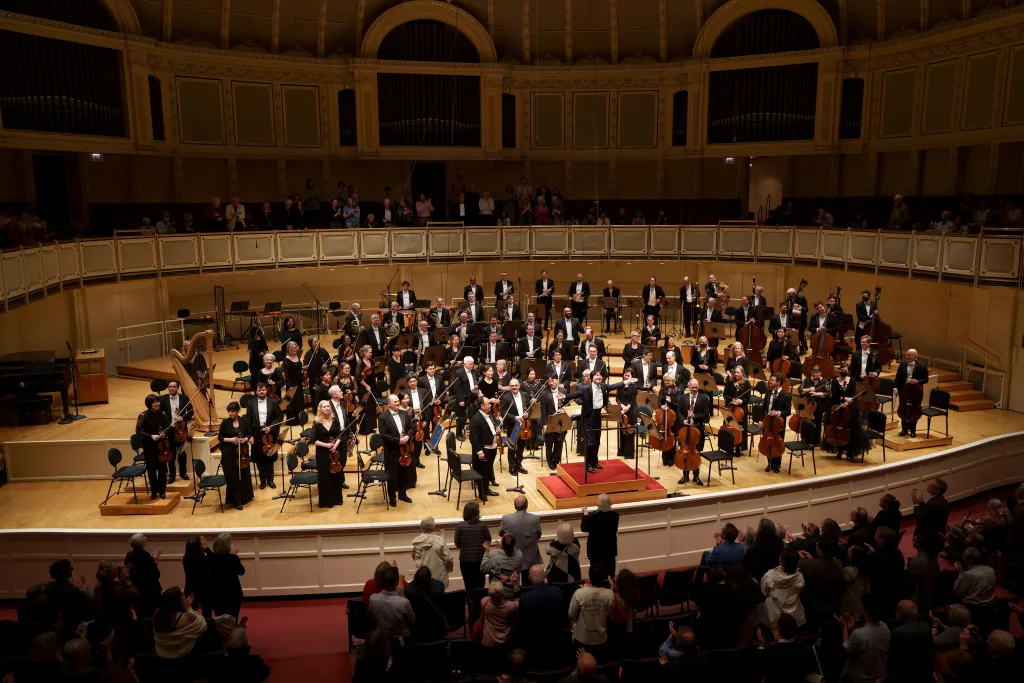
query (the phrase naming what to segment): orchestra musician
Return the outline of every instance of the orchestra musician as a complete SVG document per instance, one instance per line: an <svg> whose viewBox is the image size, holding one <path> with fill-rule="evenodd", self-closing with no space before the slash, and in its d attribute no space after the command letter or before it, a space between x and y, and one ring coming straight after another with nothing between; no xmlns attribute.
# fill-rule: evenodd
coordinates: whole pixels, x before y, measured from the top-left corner
<svg viewBox="0 0 1024 683"><path fill-rule="evenodd" d="M475 370L475 362L472 357L465 356L463 367L454 371L450 393L454 396L456 419L456 434L460 441L464 439L464 431L467 418L467 409L470 393L478 387L479 377Z"/></svg>
<svg viewBox="0 0 1024 683"><path fill-rule="evenodd" d="M622 354L625 366L630 366L633 361L641 357L644 352L644 347L640 340L640 331L634 330L631 334L630 340L624 347Z"/></svg>
<svg viewBox="0 0 1024 683"><path fill-rule="evenodd" d="M365 345L359 351L357 360L353 368L352 374L356 378L358 399L362 402L368 396L373 396L377 379L378 379L372 355L372 349L369 345Z"/></svg>
<svg viewBox="0 0 1024 683"><path fill-rule="evenodd" d="M686 337L692 337L691 330L696 330L699 318L700 304L700 295L699 288L696 284L691 282L688 276L684 276L682 285L680 288L680 298Z"/></svg>
<svg viewBox="0 0 1024 683"><path fill-rule="evenodd" d="M417 298L415 292L410 289L410 283L407 281L402 281L400 291L397 295L397 302L401 310L406 311L410 311L415 310Z"/></svg>
<svg viewBox="0 0 1024 683"><path fill-rule="evenodd" d="M481 303L483 300L484 294L482 286L476 283L476 278L471 276L468 284L464 289L463 299L469 301L471 292L474 296L474 300Z"/></svg>
<svg viewBox="0 0 1024 683"><path fill-rule="evenodd" d="M907 383L926 385L929 378L928 369L925 363L919 361L917 349L908 349L905 360L900 363L895 378L895 387L902 400L903 388ZM916 421L901 420L901 430L898 436L906 436L909 432L910 438L916 438Z"/></svg>
<svg viewBox="0 0 1024 683"><path fill-rule="evenodd" d="M644 304L644 317L649 321L653 320L656 326L659 317L661 308L661 304L664 298L664 290L660 285L656 284L656 277L651 277L648 284L643 287L641 297Z"/></svg>
<svg viewBox="0 0 1024 683"><path fill-rule="evenodd" d="M598 351L598 347L591 343L588 347L587 357L578 361L577 374L582 375L584 370L589 370L592 377L595 372L599 372L603 375L608 374L606 364L599 356Z"/></svg>
<svg viewBox="0 0 1024 683"><path fill-rule="evenodd" d="M312 399L311 404L314 408L319 405L322 400L329 400L329 388L334 385L333 374L330 368L325 366L322 370L320 381L313 387L311 387L311 395ZM346 364L344 367L348 367Z"/></svg>
<svg viewBox="0 0 1024 683"><path fill-rule="evenodd" d="M622 413L627 418L629 425L636 425L637 415L637 396L639 392L639 384L635 382L629 382L632 378L632 370L626 366L623 370L623 381L626 385L617 391L616 398ZM617 455L625 459L633 459L635 455L635 446L636 434L626 434L624 430L620 428Z"/></svg>
<svg viewBox="0 0 1024 683"><path fill-rule="evenodd" d="M407 403L409 412L414 421L430 420L429 411L431 407L430 402L425 399L425 393L420 389L418 377L414 376L409 376L407 387L402 393L400 399L401 403ZM408 471L407 489L415 488L417 483L417 469L426 469L420 460L424 445L424 441L416 441L412 457L412 464ZM424 439L427 439L427 430L424 430ZM413 427L414 433L416 426L414 422Z"/></svg>
<svg viewBox="0 0 1024 683"><path fill-rule="evenodd" d="M508 344L502 341L498 332L491 330L488 341L479 348L480 359L481 364L491 364L495 363L500 359L508 359Z"/></svg>
<svg viewBox="0 0 1024 683"><path fill-rule="evenodd" d="M397 382L406 376L406 367L401 358L403 352L397 346L391 349L391 357L388 359L386 367L389 381L389 391L395 394Z"/></svg>
<svg viewBox="0 0 1024 683"><path fill-rule="evenodd" d="M717 353L715 349L708 346L708 340L705 336L700 336L691 351L690 363L694 374L701 373L712 374L717 366Z"/></svg>
<svg viewBox="0 0 1024 683"><path fill-rule="evenodd" d="M769 335L774 338L776 337L776 331L779 329L787 330L793 327L793 321L789 313L789 307L787 302L783 302L779 306L778 312L771 319L769 325Z"/></svg>
<svg viewBox="0 0 1024 683"><path fill-rule="evenodd" d="M429 327L429 323L425 320L420 320L418 324L417 330L414 341L414 347L418 355L422 355L425 350L434 344L432 332Z"/></svg>
<svg viewBox="0 0 1024 683"><path fill-rule="evenodd" d="M495 282L494 288L495 304L495 308L500 308L507 300L514 291L514 286L512 282L508 280L507 272L501 272L499 280Z"/></svg>
<svg viewBox="0 0 1024 683"><path fill-rule="evenodd" d="M667 407L678 412L678 399L682 393L686 391L685 386L681 389L675 382L674 378L670 376L664 378L658 392L657 403L662 408ZM675 447L669 450L662 450L662 465L670 467L674 464ZM674 425L668 425L668 429L675 431L675 426ZM661 430L663 425L659 422L656 427Z"/></svg>
<svg viewBox="0 0 1024 683"><path fill-rule="evenodd" d="M384 314L383 325L386 329L393 325L397 325L400 331L405 331L405 316L401 311L397 301L393 301L390 305L389 310Z"/></svg>
<svg viewBox="0 0 1024 683"><path fill-rule="evenodd" d="M822 331L834 337L837 335L837 319L834 313L828 310L820 300L814 303L814 313L806 324L806 328L811 330L813 334Z"/></svg>
<svg viewBox="0 0 1024 683"><path fill-rule="evenodd" d="M252 443L247 421L239 419L240 405L233 400L225 407L229 416L222 420L218 433L218 438L221 454L221 462L226 484L225 503L234 506L236 510L242 510L244 505L253 499L252 482L249 466L243 467L239 456L239 447L244 443Z"/></svg>
<svg viewBox="0 0 1024 683"><path fill-rule="evenodd" d="M701 329L703 332L703 322L723 322L722 310L717 305L717 299L711 297L707 299L705 308L702 312L702 320ZM717 347L718 339L709 336L708 341L712 348Z"/></svg>
<svg viewBox="0 0 1024 683"><path fill-rule="evenodd" d="M295 319L291 316L288 316L283 319L280 334L281 347L286 348L289 342L295 342L298 348L302 348L301 332L297 327Z"/></svg>
<svg viewBox="0 0 1024 683"><path fill-rule="evenodd" d="M169 415L162 409L162 402L160 397L154 394L149 394L145 400L146 410L139 414L136 424L136 434L141 438L150 491L152 500L166 498L167 469L159 460L159 448L158 441L168 434L170 423Z"/></svg>
<svg viewBox="0 0 1024 683"><path fill-rule="evenodd" d="M786 333L786 327L778 327L774 330L772 339L769 343L766 356L766 361L769 367L776 360L780 359L785 360L789 360L796 357L796 353Z"/></svg>
<svg viewBox="0 0 1024 683"><path fill-rule="evenodd" d="M821 443L821 435L824 418L828 413L826 412L830 406L830 382L822 378L822 372L820 367L816 365L812 368L811 376L803 378L796 392L802 397L809 398L815 402L815 408L813 419L813 424L816 435L816 443ZM804 438L801 433L798 438Z"/></svg>
<svg viewBox="0 0 1024 683"><path fill-rule="evenodd" d="M343 431L350 424L350 420L356 420L355 415L349 413L344 398L344 388L335 385L330 388L327 401L331 407L339 426L339 430ZM354 430L350 429L344 437L343 443L338 447L341 470L338 474L338 480L342 489L348 489L349 485L345 483L345 474L344 469L347 462L348 450L345 443L354 438Z"/></svg>
<svg viewBox="0 0 1024 683"><path fill-rule="evenodd" d="M463 310L468 313L470 321L474 323L479 322L483 322L485 319L485 314L482 305L474 292L470 292L468 296L466 306Z"/></svg>
<svg viewBox="0 0 1024 683"><path fill-rule="evenodd" d="M585 359L589 357L589 347L594 345L597 349L598 358L604 358L605 354L605 344L603 340L595 337L593 328L588 325L583 328L583 335L576 354L581 358Z"/></svg>
<svg viewBox="0 0 1024 683"><path fill-rule="evenodd" d="M860 346L851 356L849 370L851 379L855 382L861 382L866 377L877 377L882 369L878 359L878 355L876 351L871 348L871 338L866 335L860 337Z"/></svg>
<svg viewBox="0 0 1024 683"><path fill-rule="evenodd" d="M563 315L560 319L556 321L554 326L556 337L559 331L561 332L565 341L575 342L579 340L581 320L574 315L574 308L566 307L563 310Z"/></svg>
<svg viewBox="0 0 1024 683"><path fill-rule="evenodd" d="M264 384L268 386L270 392L275 394L279 399L283 396L285 388L285 379L283 373L280 369L275 367L275 355L268 353L263 356L263 367L253 374L252 379L253 385Z"/></svg>
<svg viewBox="0 0 1024 683"><path fill-rule="evenodd" d="M541 334L541 324L537 321L533 311L527 313L527 317L524 325L519 328L518 332L518 336L521 340L526 334L526 328L532 324L538 337L544 336Z"/></svg>
<svg viewBox="0 0 1024 683"><path fill-rule="evenodd" d="M718 298L717 278L714 274L710 274L707 282L704 287L705 291L705 299Z"/></svg>
<svg viewBox="0 0 1024 683"><path fill-rule="evenodd" d="M499 303L499 311L504 311L504 321L517 320L521 320L521 312L519 304L515 303L514 295L510 295L504 302Z"/></svg>
<svg viewBox="0 0 1024 683"><path fill-rule="evenodd" d="M439 404L440 396L444 391L445 387L443 380L437 373L437 367L433 361L428 361L423 372L419 378L418 385L423 396L424 403L434 405Z"/></svg>
<svg viewBox="0 0 1024 683"><path fill-rule="evenodd" d="M563 358L569 358L573 357L573 353L569 343L565 339L561 330L556 332L555 338L548 346L547 354L549 358L553 358L556 350L561 353Z"/></svg>
<svg viewBox="0 0 1024 683"><path fill-rule="evenodd" d="M386 332L381 326L381 319L379 313L372 313L370 326L364 330L364 338L366 343L372 350L373 357L384 356L384 349L388 339Z"/></svg>
<svg viewBox="0 0 1024 683"><path fill-rule="evenodd" d="M406 493L410 467L399 464L400 454L400 447L409 441L415 428L414 419L407 413L399 411L400 400L395 394L389 394L387 401L387 409L378 418L378 432L384 443L384 451L385 469L388 474L387 488L390 505L397 506L396 499L409 504L413 502Z"/></svg>
<svg viewBox="0 0 1024 683"><path fill-rule="evenodd" d="M541 424L544 428L552 416L559 412L564 412L565 397L560 386L559 379L553 375L548 375L547 380L547 390L543 390L539 400L541 407ZM547 465L550 471L555 471L560 462L565 433L544 432L545 452Z"/></svg>
<svg viewBox="0 0 1024 683"><path fill-rule="evenodd" d="M696 379L690 379L685 390L677 399L678 408L676 412L677 420L673 429L677 432L685 426L695 426L701 433L697 451L703 451L705 439L705 428L711 416L711 399L706 393L698 391L699 384ZM698 467L692 471L693 483L698 486L704 485L700 478L700 462L698 459ZM684 469L682 476L676 484L682 485L687 482L692 474ZM691 408L693 412L692 418L690 414Z"/></svg>
<svg viewBox="0 0 1024 683"><path fill-rule="evenodd" d="M735 309L734 320L738 334L740 329L749 322L757 324L757 311L755 307L750 304L749 296L741 296L741 305Z"/></svg>
<svg viewBox="0 0 1024 683"><path fill-rule="evenodd" d="M630 365L632 375L638 382L638 386L645 391L651 391L657 380L657 367L653 360L653 350L650 346L644 348L640 359L633 361Z"/></svg>
<svg viewBox="0 0 1024 683"><path fill-rule="evenodd" d="M330 402L323 402L318 405L310 439L315 447L315 457L318 485L318 507L329 509L343 504L343 498L340 473L331 473L330 468L331 454L334 452L345 453L346 449L345 443L349 435L341 436L344 410L337 414L332 408Z"/></svg>
<svg viewBox="0 0 1024 683"><path fill-rule="evenodd" d="M782 417L784 422L791 412L791 396L781 390L782 378L778 373L772 373L769 379L768 388L769 390L763 401L764 409L764 415L769 415ZM764 471L778 473L780 472L782 458L780 456L775 458L768 457L768 464Z"/></svg>
<svg viewBox="0 0 1024 683"><path fill-rule="evenodd" d="M571 366L562 360L563 356L562 352L556 349L552 355L552 360L545 366L545 375L549 377L553 376L558 380L558 384L567 387L571 381L573 376Z"/></svg>
<svg viewBox="0 0 1024 683"><path fill-rule="evenodd" d="M263 356L270 351L269 349L262 326L257 323L252 325L250 337L247 341L247 346L249 354L249 368L253 387L255 384L255 375L263 365Z"/></svg>
<svg viewBox="0 0 1024 683"><path fill-rule="evenodd" d="M602 427L602 411L609 402L609 392L614 391L626 385L626 380L609 385L603 383L603 374L599 372L591 374L591 381L589 385L581 384L576 391L566 396L566 400L581 399L582 409L580 427L585 429L586 451L586 464L587 472L593 474L598 469L604 469L600 463L598 457L601 441ZM634 384L637 379L631 378L627 381Z"/></svg>
<svg viewBox="0 0 1024 683"><path fill-rule="evenodd" d="M537 304L544 306L544 331L548 330L551 318L552 296L555 290L555 286L554 281L548 278L548 270L543 268L540 272L541 277L535 283L536 300Z"/></svg>
<svg viewBox="0 0 1024 683"><path fill-rule="evenodd" d="M616 322L616 318L618 311L621 307L621 291L619 287L615 286L612 280L608 280L605 287L602 292L602 296L606 298L614 298L616 302L616 308L604 308L604 326L605 334L611 334L617 327Z"/></svg>
<svg viewBox="0 0 1024 683"><path fill-rule="evenodd" d="M851 412L848 428L850 432L850 442L845 446L836 447L836 459L841 459L844 453L850 461L854 461L858 456L862 456L869 450L870 445L860 421L860 410L856 400L851 400L859 391L846 366L842 366L832 379L831 386L831 399L829 412L831 416L831 408L847 401Z"/></svg>
<svg viewBox="0 0 1024 683"><path fill-rule="evenodd" d="M444 350L442 357L442 364L445 369L445 374L450 379L454 370L458 367L456 364L461 363L466 354L462 347L462 342L459 334L452 334L449 338L449 344Z"/></svg>
<svg viewBox="0 0 1024 683"><path fill-rule="evenodd" d="M511 379L508 385L508 391L504 392L500 398L499 413L504 416L503 423L505 434L510 436L516 423L523 423L528 417L529 398L520 392L520 383L518 379ZM527 470L522 466L523 454L526 444L525 439L519 439L507 448L509 475L528 474Z"/></svg>
<svg viewBox="0 0 1024 683"><path fill-rule="evenodd" d="M518 354L520 359L528 359L539 358L543 355L542 346L542 340L536 336L536 330L534 324L527 324L525 327L526 332L524 336L520 338L518 348Z"/></svg>
<svg viewBox="0 0 1024 683"><path fill-rule="evenodd" d="M726 362L725 368L727 373L731 374L734 367L742 367L745 376L748 376L750 372L750 361L747 359L743 345L739 342L736 342L730 346L729 356Z"/></svg>
<svg viewBox="0 0 1024 683"><path fill-rule="evenodd" d="M675 353L676 358L681 361L682 357L682 351L676 343L676 336L669 334L665 336L665 341L662 347L662 352L661 359L667 359L667 354L671 352Z"/></svg>
<svg viewBox="0 0 1024 683"><path fill-rule="evenodd" d="M876 303L870 300L871 293L866 289L861 291L861 301L857 302L855 310L857 321L857 332L858 336L865 334L865 330L867 325L871 320L877 309Z"/></svg>
<svg viewBox="0 0 1024 683"><path fill-rule="evenodd" d="M657 324L655 315L651 314L646 316L646 326L641 331L641 336L646 346L657 346L661 338L661 332L660 328Z"/></svg>
<svg viewBox="0 0 1024 683"><path fill-rule="evenodd" d="M583 280L583 273L578 273L576 277L576 281L570 285L568 293L571 300L570 302L572 317L578 321L577 326L581 323L587 321L587 315L589 299L591 293L589 284ZM566 339L571 341L575 338L567 334ZM581 301L574 300L577 298L582 299Z"/></svg>
<svg viewBox="0 0 1024 683"><path fill-rule="evenodd" d="M445 305L444 297L437 297L436 302L436 306L430 310L428 314L434 322L434 328L449 328L452 324L451 317L451 313Z"/></svg>
<svg viewBox="0 0 1024 683"><path fill-rule="evenodd" d="M800 312L800 324L798 329L801 354L807 350L807 342L805 335L808 325L808 318L811 313L808 306L807 299L802 294L798 294L796 288L789 288L787 291L787 299L789 311L792 313L798 309Z"/></svg>
<svg viewBox="0 0 1024 683"><path fill-rule="evenodd" d="M186 427L193 418L193 410L191 404L179 392L179 384L177 380L172 379L168 381L167 388L168 393L160 396L161 408L168 418L169 424L174 425L179 419L185 422ZM176 431L170 430L167 437L172 441L180 476L184 480L189 480L186 465L185 443L177 441L175 437ZM167 463L167 481L172 484L175 480L175 462L173 460Z"/></svg>
<svg viewBox="0 0 1024 683"><path fill-rule="evenodd" d="M281 368L285 381L285 392L292 392L292 397L286 409L286 414L290 422L295 425L298 415L305 409L303 364L299 356L299 345L293 341L288 341L286 348L286 355L281 364ZM279 398L284 399L283 393Z"/></svg>
<svg viewBox="0 0 1024 683"><path fill-rule="evenodd" d="M250 399L247 405L245 418L248 432L253 438L251 449L251 460L257 467L260 490L267 488L276 488L273 465L278 457L277 452L267 455L263 446L263 435L269 433L273 435L275 443L279 442L280 432L283 416L277 400L269 396L266 385L258 384L255 391L255 396Z"/></svg>
<svg viewBox="0 0 1024 683"><path fill-rule="evenodd" d="M476 398L476 410L472 417L470 425L470 439L472 458L472 468L482 476L478 484L478 496L485 505L488 496L498 496L497 492L490 489L490 483L493 478L493 462L497 454L497 440L499 436L497 426L490 409L491 401L482 395Z"/></svg>
<svg viewBox="0 0 1024 683"><path fill-rule="evenodd" d="M750 304L756 309L767 305L767 301L764 295L762 286L756 284L753 296L750 300Z"/></svg>
<svg viewBox="0 0 1024 683"><path fill-rule="evenodd" d="M458 322L452 328L450 332L451 336L457 336L462 344L462 345L471 344L474 337L474 327L469 318L469 313L464 311L459 314Z"/></svg>
<svg viewBox="0 0 1024 683"><path fill-rule="evenodd" d="M355 394L358 390L356 378L352 372L352 366L348 364L344 364L339 367L333 383L338 385L345 394ZM321 395L314 403L315 407L319 405L320 400L325 400Z"/></svg>
<svg viewBox="0 0 1024 683"><path fill-rule="evenodd" d="M351 306L350 310L346 315L343 321L343 329L351 332L354 334L361 326L361 320L360 316L361 310L361 304L354 302Z"/></svg>
<svg viewBox="0 0 1024 683"><path fill-rule="evenodd" d="M743 419L738 421L742 436L741 441L734 446L734 455L740 455L747 446L747 426L749 422L749 403L751 392L751 384L742 366L736 364L727 378L722 392L725 408L738 407L743 409Z"/></svg>
<svg viewBox="0 0 1024 683"><path fill-rule="evenodd" d="M309 384L312 385L316 378L321 376L323 367L330 364L331 358L330 353L320 345L320 341L318 337L312 336L309 340L310 347L305 354L303 358L303 365L305 369Z"/></svg>
<svg viewBox="0 0 1024 683"><path fill-rule="evenodd" d="M507 359L498 359L494 365L494 377L500 389L504 390L508 388L512 377Z"/></svg>
<svg viewBox="0 0 1024 683"><path fill-rule="evenodd" d="M668 351L665 355L665 364L662 369L662 378L668 376L672 377L677 386L686 386L691 376L691 371L679 362L678 349L675 351Z"/></svg>

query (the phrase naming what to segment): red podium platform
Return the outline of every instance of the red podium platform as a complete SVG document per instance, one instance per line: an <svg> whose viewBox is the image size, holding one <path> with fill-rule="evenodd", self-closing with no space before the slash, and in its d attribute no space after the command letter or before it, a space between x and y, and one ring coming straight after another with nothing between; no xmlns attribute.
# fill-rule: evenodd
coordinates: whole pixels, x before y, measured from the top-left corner
<svg viewBox="0 0 1024 683"><path fill-rule="evenodd" d="M588 475L582 462L558 465L555 476L537 477L537 489L555 510L596 505L596 497L601 493L608 493L614 503L633 502L665 498L667 492L663 486L641 470L637 479L633 468L625 461L616 459L601 460L604 469Z"/></svg>

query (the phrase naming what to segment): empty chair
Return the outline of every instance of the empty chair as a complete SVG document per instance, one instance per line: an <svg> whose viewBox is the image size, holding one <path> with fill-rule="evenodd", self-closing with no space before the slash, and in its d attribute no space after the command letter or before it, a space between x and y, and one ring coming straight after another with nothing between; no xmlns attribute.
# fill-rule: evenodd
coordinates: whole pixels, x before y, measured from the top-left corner
<svg viewBox="0 0 1024 683"><path fill-rule="evenodd" d="M725 470L729 470L732 478L732 483L735 484L735 468L733 464L734 451L735 447L734 436L732 432L726 429L720 429L717 436L718 440L718 448L711 450L702 452L701 457L708 461L708 475L707 484L710 488L713 465L717 465L719 476Z"/></svg>
<svg viewBox="0 0 1024 683"><path fill-rule="evenodd" d="M658 607L665 607L678 606L682 609L683 602L689 609L690 595L696 570L696 567L680 570L667 570L658 593Z"/></svg>
<svg viewBox="0 0 1024 683"><path fill-rule="evenodd" d="M930 428L931 422L934 417L945 416L945 429L944 434L948 437L948 422L950 402L950 396L949 392L936 388L932 388L929 394L929 406L922 408L922 415L927 417L927 433L930 437Z"/></svg>
<svg viewBox="0 0 1024 683"><path fill-rule="evenodd" d="M218 465L218 473L214 475L204 476L206 471L206 464L201 460L193 460L193 466L195 481L195 496L193 502L192 514L194 514L197 505L204 500L207 492L212 489L216 490L220 506L220 510L223 514L224 509L221 488L226 486L226 479L224 475L219 474L220 465Z"/></svg>
<svg viewBox="0 0 1024 683"><path fill-rule="evenodd" d="M116 482L118 487L114 495L119 494L125 482L131 482L134 499L134 503L138 504L137 494L135 484L135 479L139 477L145 477L147 469L145 465L137 465L135 464L123 467L119 467L122 457L120 450L116 448L110 448L108 451L108 461L114 470L110 484L108 487L108 493L103 502L105 504L111 497L111 490Z"/></svg>
<svg viewBox="0 0 1024 683"><path fill-rule="evenodd" d="M818 441L818 434L816 424L809 420L804 420L801 425L801 430L800 439L793 441L789 441L785 442L785 446L788 451L790 456L787 474L791 473L793 458L795 457L801 459L801 466L805 465L804 458L807 451L810 451L814 472L816 475L816 463L814 457L815 451Z"/></svg>
<svg viewBox="0 0 1024 683"><path fill-rule="evenodd" d="M480 482L482 486L482 477L479 472L471 469L463 469L460 456L456 451L456 440L454 432L449 432L447 436L446 444L449 474L452 482L458 482L459 486L459 490L455 506L457 510L460 507L462 487L463 483L468 482L475 484ZM447 498L450 500L450 488L449 486Z"/></svg>
<svg viewBox="0 0 1024 683"><path fill-rule="evenodd" d="M300 441L286 457L286 462L290 477L288 481L288 489L283 499L282 506L279 512L283 512L285 506L288 500L296 496L300 488L307 488L309 495L309 502L310 512L313 512L312 499L312 488L318 484L318 474L314 471L302 471L300 467L300 459L306 456L309 451L308 444ZM294 471L299 468L299 472Z"/></svg>
<svg viewBox="0 0 1024 683"><path fill-rule="evenodd" d="M639 596L636 608L636 613L647 612L651 614L656 610L658 591L658 574L644 574L637 575L637 579Z"/></svg>
<svg viewBox="0 0 1024 683"><path fill-rule="evenodd" d="M231 393L232 396L237 388L238 390L240 385L240 391L248 391L252 382L252 378L251 374L245 374L249 369L248 363L243 360L237 360L232 364L232 369L236 376L233 382Z"/></svg>
<svg viewBox="0 0 1024 683"><path fill-rule="evenodd" d="M880 441L882 445L883 463L886 459L885 433L887 425L887 417L880 411L868 411L867 416L867 428L865 431L865 435L869 440Z"/></svg>

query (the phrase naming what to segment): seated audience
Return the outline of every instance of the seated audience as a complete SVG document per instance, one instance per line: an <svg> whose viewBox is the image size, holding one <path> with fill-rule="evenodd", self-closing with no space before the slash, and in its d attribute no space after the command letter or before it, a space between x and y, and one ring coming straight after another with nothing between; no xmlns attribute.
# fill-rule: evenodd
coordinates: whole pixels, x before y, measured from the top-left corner
<svg viewBox="0 0 1024 683"><path fill-rule="evenodd" d="M730 522L725 524L720 533L715 533L714 537L716 544L712 550L704 554L701 564L714 567L718 566L722 567L734 563L740 563L744 562L745 549L742 543L738 543L739 532L736 526Z"/></svg>

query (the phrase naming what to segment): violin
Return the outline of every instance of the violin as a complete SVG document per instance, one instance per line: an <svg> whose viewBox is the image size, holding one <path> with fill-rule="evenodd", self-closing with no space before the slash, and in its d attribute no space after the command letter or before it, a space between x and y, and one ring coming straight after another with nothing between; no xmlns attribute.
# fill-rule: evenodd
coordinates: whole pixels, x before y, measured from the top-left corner
<svg viewBox="0 0 1024 683"><path fill-rule="evenodd" d="M422 419L422 411L416 420L416 427L413 439L417 442L422 443L424 440L424 427L427 422Z"/></svg>
<svg viewBox="0 0 1024 683"><path fill-rule="evenodd" d="M352 413L355 408L353 399L351 391L345 391L344 396L345 403L347 412Z"/></svg>
<svg viewBox="0 0 1024 683"><path fill-rule="evenodd" d="M250 450L248 441L244 441L238 445L238 465L239 469L247 469L250 465Z"/></svg>
<svg viewBox="0 0 1024 683"><path fill-rule="evenodd" d="M527 441L533 438L532 425L532 421L528 416L524 416L522 423L522 426L519 432L518 439L520 441Z"/></svg>
<svg viewBox="0 0 1024 683"><path fill-rule="evenodd" d="M785 427L785 421L781 416L773 415L766 415L763 419L761 425L761 435L758 445L758 450L760 454L764 455L768 458L780 458L785 451L784 433Z"/></svg>
<svg viewBox="0 0 1024 683"><path fill-rule="evenodd" d="M621 410L621 418L622 432L626 435L631 437L634 433L635 429L633 425L630 420L629 415L627 410Z"/></svg>
<svg viewBox="0 0 1024 683"><path fill-rule="evenodd" d="M267 382L266 384L268 393L268 395L276 399L279 399L278 388L278 384L276 383Z"/></svg>
<svg viewBox="0 0 1024 683"><path fill-rule="evenodd" d="M160 463L168 463L173 461L175 453L174 452L174 447L168 438L166 433L162 433L160 438L157 442L158 450L158 459Z"/></svg>
<svg viewBox="0 0 1024 683"><path fill-rule="evenodd" d="M676 437L679 443L674 458L674 465L678 468L685 471L691 471L700 468L701 460L699 446L702 435L702 430L693 424L695 397L691 397L691 403L688 414L691 424L684 425L678 432Z"/></svg>
<svg viewBox="0 0 1024 683"><path fill-rule="evenodd" d="M414 438L410 437L408 441L400 446L400 451L399 464L402 466L407 467L411 465L412 461L412 456L415 449L416 442Z"/></svg>
<svg viewBox="0 0 1024 683"><path fill-rule="evenodd" d="M277 449L278 444L274 436L273 432L267 432L262 434L262 448L264 456L271 456Z"/></svg>
<svg viewBox="0 0 1024 683"><path fill-rule="evenodd" d="M182 418L175 422L174 428L175 430L175 441L181 443L188 439L188 428L184 419Z"/></svg>

